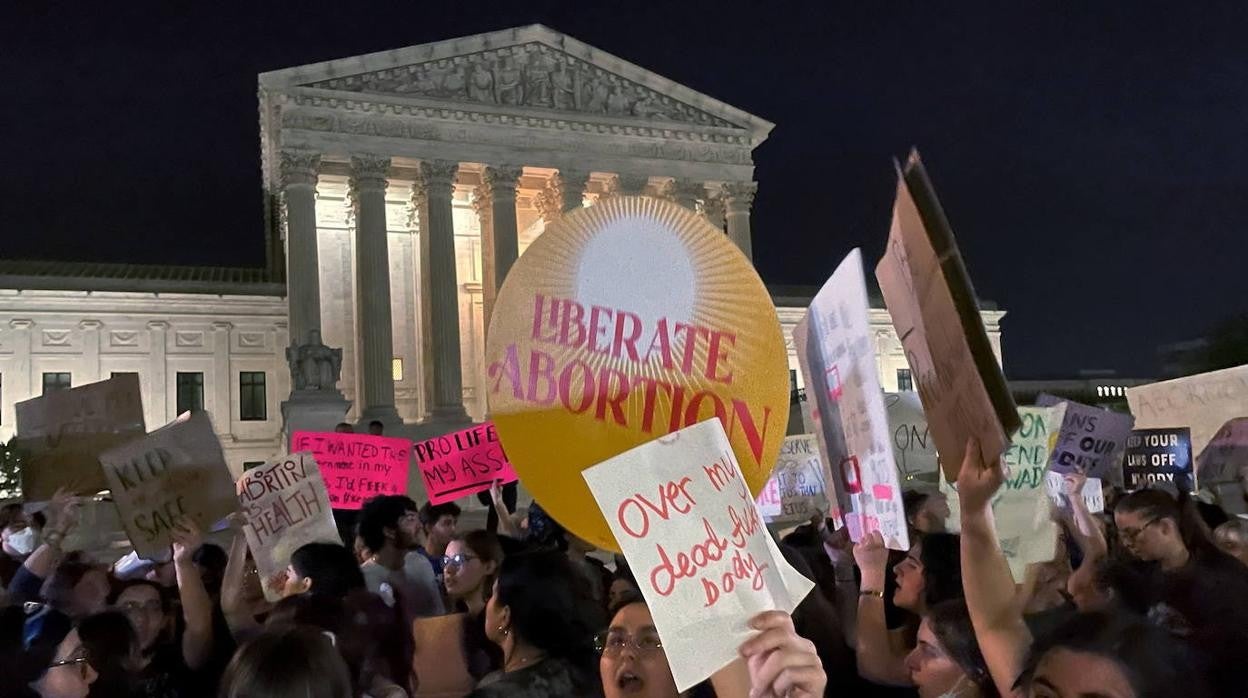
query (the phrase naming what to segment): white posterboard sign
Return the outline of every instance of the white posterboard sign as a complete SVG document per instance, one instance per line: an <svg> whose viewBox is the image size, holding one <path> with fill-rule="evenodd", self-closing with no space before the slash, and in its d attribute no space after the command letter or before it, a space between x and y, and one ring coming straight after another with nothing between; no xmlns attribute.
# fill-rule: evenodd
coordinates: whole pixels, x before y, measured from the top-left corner
<svg viewBox="0 0 1248 698"><path fill-rule="evenodd" d="M767 484L756 498L760 510L770 524L785 526L809 522L813 516L826 513L828 504L825 483L824 467L820 456L816 437L807 434L786 437L779 454L778 461Z"/></svg>
<svg viewBox="0 0 1248 698"><path fill-rule="evenodd" d="M238 497L247 521L243 529L256 564L266 598L272 601L280 600L282 590L269 583L289 566L293 552L304 545L312 542L342 543L333 516L329 497L318 466L311 453L303 452L279 458L245 472L236 483Z"/></svg>
<svg viewBox="0 0 1248 698"><path fill-rule="evenodd" d="M874 332L870 327L868 297L860 250L854 249L848 254L809 305L805 320L807 361L800 364L809 399L816 399L820 407L820 429L829 430L821 441L830 444L843 437L845 453L834 447L822 455L830 467L846 525L855 543L867 533L879 530L888 548L907 551L910 547L897 469L891 444L891 434L875 357ZM831 424L833 411L839 420L839 425Z"/></svg>
<svg viewBox="0 0 1248 698"><path fill-rule="evenodd" d="M1050 515L1051 509L1046 480L1051 454L1064 417L1065 403L1052 407L1020 406L1019 415L1022 424L1004 453L1005 482L993 499L992 506L998 540L1016 582L1022 583L1027 564L1050 561L1055 557L1058 529ZM942 478L940 488L946 493L951 513L951 528L958 527L960 520L960 505L955 488Z"/></svg>
<svg viewBox="0 0 1248 698"><path fill-rule="evenodd" d="M635 575L652 614L679 692L688 690L737 658L739 646L754 634L746 624L756 613L778 609L790 613L814 586L787 564L767 531L720 421L715 417L647 443L585 470L582 474Z"/></svg>
<svg viewBox="0 0 1248 698"><path fill-rule="evenodd" d="M1191 447L1193 455L1201 453L1220 428L1230 419L1248 416L1248 364L1242 366L1126 389L1128 403L1135 420L1135 429L1189 427L1191 431Z"/></svg>
<svg viewBox="0 0 1248 698"><path fill-rule="evenodd" d="M1069 509L1069 498L1074 493L1068 492L1063 474L1051 471L1046 474L1046 491L1054 508ZM1104 511L1104 498L1102 481L1098 478L1087 478L1080 492L1082 498L1090 513L1098 513Z"/></svg>

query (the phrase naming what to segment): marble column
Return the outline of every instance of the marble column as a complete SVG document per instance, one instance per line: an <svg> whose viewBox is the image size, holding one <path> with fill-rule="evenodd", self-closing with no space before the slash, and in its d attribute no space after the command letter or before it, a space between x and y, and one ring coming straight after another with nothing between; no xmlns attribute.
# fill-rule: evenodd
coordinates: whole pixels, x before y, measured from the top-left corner
<svg viewBox="0 0 1248 698"><path fill-rule="evenodd" d="M83 368L81 379L81 384L93 383L100 380L100 329L103 325L100 321L92 319L84 319L79 323L79 327L82 332L83 350Z"/></svg>
<svg viewBox="0 0 1248 698"><path fill-rule="evenodd" d="M614 196L618 195L631 196L643 195L648 185L649 177L645 175L623 173L616 175L615 179L609 183L606 196Z"/></svg>
<svg viewBox="0 0 1248 698"><path fill-rule="evenodd" d="M590 172L574 170L569 168L560 170L557 176L558 180L558 188L561 199L561 212L566 213L583 207L586 185Z"/></svg>
<svg viewBox="0 0 1248 698"><path fill-rule="evenodd" d="M171 393L176 395L176 386L170 386L167 380L167 335L170 324L165 321L148 321L147 325L150 335L150 376L149 380L150 392L144 399L144 406L148 410L147 419L149 428L154 429L164 425L178 415L170 415L168 408L169 404L168 397Z"/></svg>
<svg viewBox="0 0 1248 698"><path fill-rule="evenodd" d="M300 345L308 341L308 332L321 329L316 206L316 189L320 156L315 151L283 150L280 154L280 171L285 210L286 229L287 283L291 335L294 343Z"/></svg>
<svg viewBox="0 0 1248 698"><path fill-rule="evenodd" d="M692 180L678 178L665 183L661 191L661 196L693 211L698 211L698 201L706 196L704 183Z"/></svg>
<svg viewBox="0 0 1248 698"><path fill-rule="evenodd" d="M723 190L726 212L727 233L730 239L752 260L750 212L757 189L757 183L750 182L725 183Z"/></svg>
<svg viewBox="0 0 1248 698"><path fill-rule="evenodd" d="M36 323L30 319L11 319L8 324L12 331L10 340L13 354L12 370L6 374L3 389L10 398L4 401L4 423L15 425L15 403L41 395L41 386L35 387L31 358L33 329Z"/></svg>
<svg viewBox="0 0 1248 698"><path fill-rule="evenodd" d="M205 400L204 408L212 415L214 426L218 434L229 434L231 430L230 412L231 400L231 387L235 384L230 366L232 323L225 321L215 321L211 326L213 333L213 354L212 393L204 396ZM279 396L286 393L275 391ZM278 370L276 374L281 375L283 371ZM277 343L278 348L286 345Z"/></svg>
<svg viewBox="0 0 1248 698"><path fill-rule="evenodd" d="M721 231L725 230L726 222L726 211L723 197L721 193L714 193L716 194L706 196L699 205L699 211L706 219L712 225Z"/></svg>
<svg viewBox="0 0 1248 698"><path fill-rule="evenodd" d="M409 229L417 238L416 267L417 273L419 317L417 323L420 357L421 392L419 401L420 421L424 421L430 416L434 392L433 374L434 358L432 338L432 293L431 289L432 267L430 261L427 188L423 169L417 169L412 184L408 221Z"/></svg>
<svg viewBox="0 0 1248 698"><path fill-rule="evenodd" d="M388 156L358 155L351 158L350 181L350 195L355 213L356 293L359 316L359 337L362 398L360 422L379 420L389 425L401 423L394 405L394 388L392 368L393 351L388 243L385 194L390 163Z"/></svg>
<svg viewBox="0 0 1248 698"><path fill-rule="evenodd" d="M519 255L516 204L516 187L522 172L521 166L488 166L483 173L483 184L478 188L483 244L483 300L484 326L487 333L494 303L499 289Z"/></svg>
<svg viewBox="0 0 1248 698"><path fill-rule="evenodd" d="M449 421L467 421L463 400L458 286L453 221L452 194L458 163L444 160L431 160L420 163L425 184L428 207L427 230L429 252L431 321L428 327L432 337L434 359L433 374L434 389L432 414L435 419Z"/></svg>

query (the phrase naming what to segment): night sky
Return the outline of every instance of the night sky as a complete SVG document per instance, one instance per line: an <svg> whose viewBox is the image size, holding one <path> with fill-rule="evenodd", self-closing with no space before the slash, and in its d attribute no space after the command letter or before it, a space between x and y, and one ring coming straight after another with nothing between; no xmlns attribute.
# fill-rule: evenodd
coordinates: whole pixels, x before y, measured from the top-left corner
<svg viewBox="0 0 1248 698"><path fill-rule="evenodd" d="M754 260L770 284L820 284L852 246L863 246L871 267L884 247L895 184L891 159L920 147L980 295L1004 307L1004 360L1010 377L1069 375L1079 369L1115 369L1132 376L1155 372L1157 345L1196 336L1219 318L1248 307L1248 49L1244 3L1099 3L1079 11L947 3L815 3L801 12L786 3L331 2L125 4L53 3L8 3L0 13L0 71L5 84L0 202L0 257L252 266L263 264L262 194L259 168L256 75L265 71L538 22L778 124L755 154L760 188L754 215Z"/></svg>

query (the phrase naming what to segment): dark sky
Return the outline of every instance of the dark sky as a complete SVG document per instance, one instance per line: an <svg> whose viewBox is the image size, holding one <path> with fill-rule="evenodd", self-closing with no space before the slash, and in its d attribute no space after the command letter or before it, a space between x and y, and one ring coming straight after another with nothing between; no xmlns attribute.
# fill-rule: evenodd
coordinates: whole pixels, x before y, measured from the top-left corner
<svg viewBox="0 0 1248 698"><path fill-rule="evenodd" d="M1248 308L1248 49L1244 3L1084 3L1087 9L1041 10L1038 3L810 3L808 10L789 3L355 2L302 2L106 4L6 3L0 14L0 70L6 89L0 112L0 256L16 258L248 265L264 262L255 76L269 70L539 22L776 123L772 137L756 151L758 195L754 221L754 258L768 283L820 284L850 247L863 246L871 266L884 246L895 183L891 160L915 144L922 150L980 295L1006 308L1004 355L1011 377L1069 374L1081 368L1108 368L1141 375L1155 370L1155 346L1196 335L1221 316Z"/></svg>

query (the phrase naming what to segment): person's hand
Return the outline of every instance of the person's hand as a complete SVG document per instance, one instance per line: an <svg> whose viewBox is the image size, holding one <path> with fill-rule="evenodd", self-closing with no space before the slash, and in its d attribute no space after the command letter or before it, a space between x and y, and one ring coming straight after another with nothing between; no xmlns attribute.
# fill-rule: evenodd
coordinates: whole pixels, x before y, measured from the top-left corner
<svg viewBox="0 0 1248 698"><path fill-rule="evenodd" d="M881 533L877 530L864 535L860 542L853 547L853 555L862 573L862 588L871 590L882 591L884 585L889 552L886 547Z"/></svg>
<svg viewBox="0 0 1248 698"><path fill-rule="evenodd" d="M242 511L237 511L229 514L226 518L229 527L237 533L241 534L243 529L247 523L247 517Z"/></svg>
<svg viewBox="0 0 1248 698"><path fill-rule="evenodd" d="M57 532L64 534L78 524L81 514L81 500L73 494L72 490L66 487L61 487L56 490L47 507L45 512L48 521L47 528L49 532Z"/></svg>
<svg viewBox="0 0 1248 698"><path fill-rule="evenodd" d="M745 659L750 677L750 698L816 698L824 695L827 678L813 643L797 635L790 615L782 611L767 611L754 616L748 626L760 632L739 648L739 654Z"/></svg>
<svg viewBox="0 0 1248 698"><path fill-rule="evenodd" d="M203 535L198 525L190 517L182 517L171 530L173 561L179 565L191 562L194 554L203 545Z"/></svg>
<svg viewBox="0 0 1248 698"><path fill-rule="evenodd" d="M990 463L985 463L981 455L978 440L973 437L967 441L965 456L957 480L957 488L961 511L966 512L982 512L987 510L995 494L1005 481L1005 474L999 458Z"/></svg>
<svg viewBox="0 0 1248 698"><path fill-rule="evenodd" d="M505 508L502 495L502 485L500 480L494 480L490 486L489 492L493 505L497 508L501 507Z"/></svg>

